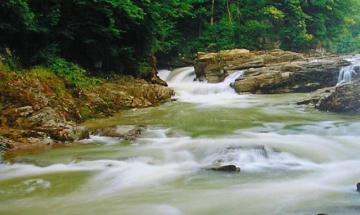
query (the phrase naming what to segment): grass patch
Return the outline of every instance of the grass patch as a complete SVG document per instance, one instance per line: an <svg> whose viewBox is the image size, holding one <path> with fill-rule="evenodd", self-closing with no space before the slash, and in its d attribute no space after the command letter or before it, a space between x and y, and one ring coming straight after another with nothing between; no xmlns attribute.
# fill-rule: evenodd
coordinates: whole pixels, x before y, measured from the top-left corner
<svg viewBox="0 0 360 215"><path fill-rule="evenodd" d="M91 111L88 106L82 106L80 109L80 113L83 118L84 119L88 119L93 117L93 115Z"/></svg>

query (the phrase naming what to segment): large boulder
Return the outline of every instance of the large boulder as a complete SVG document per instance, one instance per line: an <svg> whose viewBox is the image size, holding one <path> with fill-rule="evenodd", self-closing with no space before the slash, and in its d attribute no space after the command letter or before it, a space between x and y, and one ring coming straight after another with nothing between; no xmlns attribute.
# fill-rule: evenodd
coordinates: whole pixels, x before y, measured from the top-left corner
<svg viewBox="0 0 360 215"><path fill-rule="evenodd" d="M346 83L336 86L328 88L320 89L312 93L309 97L302 101L298 102L299 105L305 104L309 104L314 105L314 107L320 110L324 111L328 111L342 113L351 112L360 113L360 78L358 77L351 82Z"/></svg>
<svg viewBox="0 0 360 215"><path fill-rule="evenodd" d="M330 94L324 95L320 98L315 107L322 111L343 112L360 112L360 79L359 79L352 82L341 85L336 87Z"/></svg>
<svg viewBox="0 0 360 215"><path fill-rule="evenodd" d="M303 55L298 53L280 50L264 51L252 51L241 49L229 50L216 53L199 53L195 65L195 69L198 80L205 80L211 83L215 83L223 81L228 75L238 70L243 70L244 74L232 85L238 93L277 93L300 92L310 92L321 88L333 86L337 83L337 78L341 68L351 63L339 57L331 57L315 58Z"/></svg>
<svg viewBox="0 0 360 215"><path fill-rule="evenodd" d="M322 60L315 60L286 62L269 65L261 68L252 68L245 71L243 76L236 81L234 85L235 90L239 93L247 92L254 93L279 93L302 92L310 92L318 89L336 85L339 72L343 66L349 65L350 63L338 57L330 57Z"/></svg>
<svg viewBox="0 0 360 215"><path fill-rule="evenodd" d="M198 53L197 58L195 62L195 70L198 80L205 80L211 83L215 83L223 81L226 76L237 70L244 70L252 68L258 68L265 67L268 65L276 63L289 62L297 60L302 60L305 58L302 54L286 51L279 50L265 51L256 51L252 52L248 50L244 49L236 49L232 50L228 50L222 51L215 53Z"/></svg>

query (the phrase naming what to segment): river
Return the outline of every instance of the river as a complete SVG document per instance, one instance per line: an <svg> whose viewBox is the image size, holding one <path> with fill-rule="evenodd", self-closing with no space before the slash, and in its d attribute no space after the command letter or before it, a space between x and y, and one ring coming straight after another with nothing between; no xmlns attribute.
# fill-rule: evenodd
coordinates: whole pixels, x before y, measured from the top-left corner
<svg viewBox="0 0 360 215"><path fill-rule="evenodd" d="M0 163L0 214L9 215L55 214L60 215L96 214L123 215L313 215L324 213L331 215L360 215L360 194L356 192L356 183L360 181L360 117L320 112L309 106L299 106L295 103L307 95L303 94L261 95L237 95L229 85L243 73L237 70L222 83L214 84L194 82L195 75L192 66L171 71L160 71L160 75L176 92L176 101L157 107L125 111L110 118L91 120L85 124L90 127L102 127L118 125L146 125L147 129L141 137L135 141L120 140L108 137L94 136L79 143L42 152L21 154L13 158L11 163L7 162ZM209 171L207 167L217 163L235 165L241 168L241 172L231 173Z"/></svg>

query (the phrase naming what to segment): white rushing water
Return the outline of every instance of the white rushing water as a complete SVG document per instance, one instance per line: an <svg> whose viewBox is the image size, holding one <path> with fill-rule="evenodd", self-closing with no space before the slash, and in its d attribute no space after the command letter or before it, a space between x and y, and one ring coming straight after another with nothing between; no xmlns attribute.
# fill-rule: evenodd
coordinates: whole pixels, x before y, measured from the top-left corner
<svg viewBox="0 0 360 215"><path fill-rule="evenodd" d="M343 67L340 71L338 79L338 85L350 82L351 80L352 82L352 77L357 74L357 73L354 68L360 66L360 55L357 55L350 58L345 59L349 61L350 61L351 65Z"/></svg>
<svg viewBox="0 0 360 215"><path fill-rule="evenodd" d="M176 69L172 71L164 70L160 70L159 73L160 78L166 81L172 89L173 88L176 92L176 97L179 101L193 103L209 105L233 106L237 106L246 105L246 99L250 97L247 95L238 95L230 85L235 82L236 79L242 76L243 71L235 71L228 76L223 82L219 83L211 83L195 81L195 72L194 67L186 67L182 68Z"/></svg>
<svg viewBox="0 0 360 215"><path fill-rule="evenodd" d="M93 136L76 146L52 150L42 154L21 156L12 164L0 163L0 214L15 214L19 215L51 214L66 215L70 214L149 215L215 215L219 214L234 215L240 214L257 215L315 215L319 213L327 213L331 215L360 215L360 196L355 190L355 185L360 179L360 123L355 118L326 113L321 113L294 106L289 102L295 95L286 95L252 96L236 94L229 85L242 75L242 71L235 72L228 76L224 82L215 84L194 81L195 76L193 66L170 71L162 70L159 75L175 90L178 101L158 107L133 111L124 111L118 119L114 117L117 126L143 123L147 125L144 133L136 141L128 141L111 137ZM241 173L214 172L207 169L213 165L230 165L241 167Z"/></svg>

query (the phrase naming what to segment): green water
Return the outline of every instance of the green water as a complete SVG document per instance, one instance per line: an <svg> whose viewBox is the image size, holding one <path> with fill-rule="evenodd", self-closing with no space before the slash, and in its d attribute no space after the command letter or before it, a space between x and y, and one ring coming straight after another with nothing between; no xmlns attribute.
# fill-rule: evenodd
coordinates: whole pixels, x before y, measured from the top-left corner
<svg viewBox="0 0 360 215"><path fill-rule="evenodd" d="M286 215L310 215L322 212L332 215L360 215L360 196L355 190L355 185L360 179L360 116L354 116L320 112L308 106L299 106L294 103L307 95L300 94L287 94L289 95L245 96L235 106L227 105L212 105L188 103L179 101L152 108L125 111L109 119L98 119L89 121L85 124L90 128L127 125L146 125L146 132L136 141L119 140L101 137L92 137L92 140L36 154L24 154L14 157L11 163L0 164L0 214L28 215L43 214L71 214L170 215L174 214L205 215L227 214L232 215ZM228 164L235 164L241 168L241 173L230 173L212 172L205 168L218 161Z"/></svg>

